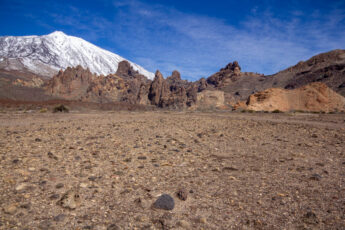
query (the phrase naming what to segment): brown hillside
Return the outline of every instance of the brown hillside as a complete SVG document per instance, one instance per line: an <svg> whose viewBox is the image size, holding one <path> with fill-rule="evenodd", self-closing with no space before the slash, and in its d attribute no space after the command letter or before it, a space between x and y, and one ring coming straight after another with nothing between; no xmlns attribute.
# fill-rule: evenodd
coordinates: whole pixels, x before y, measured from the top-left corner
<svg viewBox="0 0 345 230"><path fill-rule="evenodd" d="M312 83L297 89L292 90L288 90L279 88L273 88L260 92L254 94L249 97L246 103L245 108L250 110L261 111L275 111L273 110L288 111L298 110L307 111L322 111L326 112L341 111L345 111L345 98L338 94L328 87L323 83L316 82L318 83ZM241 103L237 103L237 107L241 107Z"/></svg>

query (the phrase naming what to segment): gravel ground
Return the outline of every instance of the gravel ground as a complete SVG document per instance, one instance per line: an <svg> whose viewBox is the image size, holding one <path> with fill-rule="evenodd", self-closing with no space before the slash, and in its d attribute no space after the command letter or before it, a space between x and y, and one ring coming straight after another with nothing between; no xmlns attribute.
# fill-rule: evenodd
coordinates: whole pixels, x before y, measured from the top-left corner
<svg viewBox="0 0 345 230"><path fill-rule="evenodd" d="M21 113L12 111L0 113L0 229L345 229L345 114L249 114L217 112L212 113L188 112L105 112L91 111L87 113L74 112L67 114L37 113Z"/></svg>

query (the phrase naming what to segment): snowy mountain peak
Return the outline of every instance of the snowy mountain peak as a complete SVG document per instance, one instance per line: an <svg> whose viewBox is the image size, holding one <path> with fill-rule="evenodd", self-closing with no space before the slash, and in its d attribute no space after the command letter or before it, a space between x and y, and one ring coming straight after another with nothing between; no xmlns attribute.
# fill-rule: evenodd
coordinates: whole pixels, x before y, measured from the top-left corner
<svg viewBox="0 0 345 230"><path fill-rule="evenodd" d="M25 68L36 74L44 76L51 77L61 69L65 69L68 67L73 67L80 65L85 68L89 68L91 72L98 74L109 75L107 74L115 73L118 67L118 63L126 59L116 54L96 46L80 38L67 35L61 31L56 31L47 35L39 36L10 36L0 37L0 65L7 60L7 63L17 63L14 65L9 65L5 67L8 69L18 69ZM154 79L154 74L146 70L142 67L129 61L133 68L145 76L150 79Z"/></svg>
<svg viewBox="0 0 345 230"><path fill-rule="evenodd" d="M55 31L51 33L46 36L67 36L64 32L60 31Z"/></svg>

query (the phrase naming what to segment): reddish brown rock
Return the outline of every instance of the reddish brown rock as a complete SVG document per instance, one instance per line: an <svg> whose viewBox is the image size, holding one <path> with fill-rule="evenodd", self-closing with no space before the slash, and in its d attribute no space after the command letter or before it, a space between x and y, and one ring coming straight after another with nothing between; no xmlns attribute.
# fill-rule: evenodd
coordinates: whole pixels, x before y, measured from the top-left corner
<svg viewBox="0 0 345 230"><path fill-rule="evenodd" d="M309 84L300 88L292 90L288 90L277 88L273 88L260 92L254 94L249 97L246 103L245 108L250 110L261 111L272 111L276 110L285 111L291 111L295 110L306 111L312 111L317 112L322 111L326 112L341 111L345 111L345 98L338 94L322 83L317 82L315 83ZM238 103L238 107L243 107L243 103L242 105Z"/></svg>

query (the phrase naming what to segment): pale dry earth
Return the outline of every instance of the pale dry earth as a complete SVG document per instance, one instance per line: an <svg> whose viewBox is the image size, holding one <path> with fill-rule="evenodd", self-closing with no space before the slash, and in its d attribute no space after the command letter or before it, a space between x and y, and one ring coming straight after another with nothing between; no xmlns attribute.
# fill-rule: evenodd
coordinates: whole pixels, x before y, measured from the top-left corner
<svg viewBox="0 0 345 230"><path fill-rule="evenodd" d="M0 229L345 229L345 114L253 114L218 112L103 112L95 111L58 114L33 112L29 113L1 111L0 117ZM175 206L171 211L153 209L152 205L160 194L169 194L174 198ZM176 194L181 189L185 191L186 201L179 199Z"/></svg>

